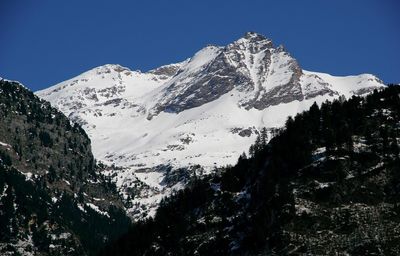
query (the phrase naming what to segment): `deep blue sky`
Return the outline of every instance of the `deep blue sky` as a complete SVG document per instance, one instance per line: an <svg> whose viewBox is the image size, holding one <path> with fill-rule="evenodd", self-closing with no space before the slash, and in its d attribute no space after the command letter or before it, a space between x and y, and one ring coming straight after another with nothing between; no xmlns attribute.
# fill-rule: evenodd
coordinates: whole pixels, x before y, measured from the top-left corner
<svg viewBox="0 0 400 256"><path fill-rule="evenodd" d="M302 0L283 0L278 1L256 0L176 0L108 1L70 0L66 1L44 0L0 0L0 76L6 78L20 81L33 90L44 88L77 75L91 68L108 63L117 63L133 69L147 70L161 65L179 61L191 56L198 50L208 44L226 45L240 37L247 31L254 31L265 35L273 40L275 44L283 44L286 48L299 62L304 69L340 75L356 74L365 72L376 74L386 82L400 82L400 1L394 0Z"/></svg>

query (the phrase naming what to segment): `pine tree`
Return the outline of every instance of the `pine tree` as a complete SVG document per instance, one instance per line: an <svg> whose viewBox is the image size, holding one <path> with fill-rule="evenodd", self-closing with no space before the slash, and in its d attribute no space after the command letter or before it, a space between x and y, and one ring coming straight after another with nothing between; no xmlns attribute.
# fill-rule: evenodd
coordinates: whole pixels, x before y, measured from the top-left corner
<svg viewBox="0 0 400 256"><path fill-rule="evenodd" d="M12 223L14 219L16 217L14 203L15 200L14 189L13 187L9 185L5 191L5 195L1 198L0 203L2 205L1 210L2 208L2 214L0 214L0 240L3 241L8 241L8 239L12 236L15 231L17 231L12 228Z"/></svg>
<svg viewBox="0 0 400 256"><path fill-rule="evenodd" d="M268 133L266 128L264 126L261 130L261 144L263 148L267 145L268 137Z"/></svg>
<svg viewBox="0 0 400 256"><path fill-rule="evenodd" d="M256 146L252 145L249 147L249 155L250 157L254 157L255 155L255 150L256 152L255 147Z"/></svg>
<svg viewBox="0 0 400 256"><path fill-rule="evenodd" d="M56 178L56 173L54 167L51 165L50 165L47 176L50 183L54 182L55 181L57 177Z"/></svg>
<svg viewBox="0 0 400 256"><path fill-rule="evenodd" d="M259 134L257 137L254 146L255 144L255 153L256 153L260 152L262 148L262 144L261 137Z"/></svg>

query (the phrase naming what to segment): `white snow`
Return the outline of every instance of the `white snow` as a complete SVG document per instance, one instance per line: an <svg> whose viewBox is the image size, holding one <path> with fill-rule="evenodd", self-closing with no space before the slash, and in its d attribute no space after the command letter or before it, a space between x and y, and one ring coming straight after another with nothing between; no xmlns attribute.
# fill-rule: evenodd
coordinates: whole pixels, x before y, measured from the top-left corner
<svg viewBox="0 0 400 256"><path fill-rule="evenodd" d="M374 75L368 74L364 74L353 76L344 76L342 77L338 76L334 76L324 73L307 71L303 70L303 73L307 75L316 75L324 81L328 83L333 86L334 90L338 92L340 95L344 95L346 98L350 98L353 95L359 90L369 88L378 88L384 83Z"/></svg>
<svg viewBox="0 0 400 256"><path fill-rule="evenodd" d="M8 184L5 183L3 189L3 190L0 196L0 199L7 195L6 193L7 187L8 189Z"/></svg>
<svg viewBox="0 0 400 256"><path fill-rule="evenodd" d="M87 213L87 212L84 208L82 204L77 204L77 206L82 212Z"/></svg>
<svg viewBox="0 0 400 256"><path fill-rule="evenodd" d="M36 175L30 172L23 172L17 169L18 172L25 176L25 180L27 181L29 180L33 180L36 176Z"/></svg>
<svg viewBox="0 0 400 256"><path fill-rule="evenodd" d="M30 256L34 256L35 254L32 250L33 247L34 249L34 244L31 235L27 235L26 237L22 237L17 240L14 245L14 246L17 250L18 255Z"/></svg>
<svg viewBox="0 0 400 256"><path fill-rule="evenodd" d="M33 175L34 176L31 172L27 172L25 173L24 173L26 180L32 180Z"/></svg>
<svg viewBox="0 0 400 256"><path fill-rule="evenodd" d="M189 73L193 73L193 72L207 64L215 58L220 52L220 47L214 46L208 46L198 52L193 56L185 67L185 72Z"/></svg>
<svg viewBox="0 0 400 256"><path fill-rule="evenodd" d="M110 217L108 213L104 211L101 211L99 207L91 203L86 203L87 207L88 205L89 207L102 215L109 217Z"/></svg>
<svg viewBox="0 0 400 256"><path fill-rule="evenodd" d="M65 240L71 237L72 236L71 233L65 232L61 233L59 235L55 234L50 234L51 239L52 241L57 240Z"/></svg>
<svg viewBox="0 0 400 256"><path fill-rule="evenodd" d="M11 145L8 144L0 141L0 146L3 146L9 149L10 147L11 149Z"/></svg>
<svg viewBox="0 0 400 256"><path fill-rule="evenodd" d="M321 182L315 181L317 185L317 188L320 189L326 188L334 184L336 182Z"/></svg>
<svg viewBox="0 0 400 256"><path fill-rule="evenodd" d="M2 80L8 82L17 83L24 88L28 88L25 86L20 82L15 80L11 80L0 77L0 82Z"/></svg>
<svg viewBox="0 0 400 256"><path fill-rule="evenodd" d="M145 73L110 64L95 68L78 76L36 93L37 95L49 101L72 120L80 123L91 138L93 153L97 159L109 165L113 164L125 168L112 178L120 189L139 180L151 187L148 192L133 200L133 204L143 204L156 206L163 196L173 191L162 183L165 174L151 169L161 165L170 165L174 167L183 167L201 165L209 172L215 167L235 164L240 154L247 150L257 136L256 131L263 127L278 128L283 126L288 116L293 116L307 109L316 101L319 105L326 100L331 100L342 95L348 97L366 89L383 87L382 82L374 76L366 74L355 76L339 77L317 72L303 71L300 78L301 91L305 95L318 95L318 92L327 90L333 93L271 106L262 110L241 108L241 103L248 102L260 93L267 92L276 87L287 83L294 73L292 67L295 60L288 54L280 49L264 49L271 42L266 39L255 47L261 51L253 52L254 47L243 38L235 42L239 50L223 51L223 47L209 46L199 51L191 58L180 63L167 65L179 69L177 73L171 76L156 74L153 70ZM225 54L227 63L252 80L255 86L254 90L239 88L235 88L217 99L197 107L191 108L178 113L154 112L155 107L171 100L179 102L180 96L193 83L202 77L202 71L221 54ZM247 129L252 131L249 137L242 137L232 129ZM264 69L262 65L268 55L271 50L269 70ZM130 211L141 211L139 206ZM230 44L227 49L233 48L234 44ZM175 188L183 185L178 183Z"/></svg>

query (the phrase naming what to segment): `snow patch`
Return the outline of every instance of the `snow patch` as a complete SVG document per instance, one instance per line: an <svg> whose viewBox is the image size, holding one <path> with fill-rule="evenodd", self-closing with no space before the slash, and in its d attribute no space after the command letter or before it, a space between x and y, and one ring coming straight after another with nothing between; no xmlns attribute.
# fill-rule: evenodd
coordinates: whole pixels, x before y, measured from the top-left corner
<svg viewBox="0 0 400 256"><path fill-rule="evenodd" d="M101 214L102 215L109 217L111 216L107 213L109 212L101 211L99 207L91 203L86 203L87 207L88 206L95 211Z"/></svg>

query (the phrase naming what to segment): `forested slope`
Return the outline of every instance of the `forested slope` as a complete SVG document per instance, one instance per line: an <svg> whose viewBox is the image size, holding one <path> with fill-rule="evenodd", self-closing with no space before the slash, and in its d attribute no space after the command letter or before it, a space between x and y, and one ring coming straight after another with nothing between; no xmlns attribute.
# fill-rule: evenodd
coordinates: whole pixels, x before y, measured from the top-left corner
<svg viewBox="0 0 400 256"><path fill-rule="evenodd" d="M125 231L130 222L124 213L121 201L113 185L101 176L92 154L89 138L79 125L72 126L69 120L62 113L51 107L49 103L40 99L17 82L1 80L0 85L0 255L78 255L95 254L99 248Z"/></svg>

